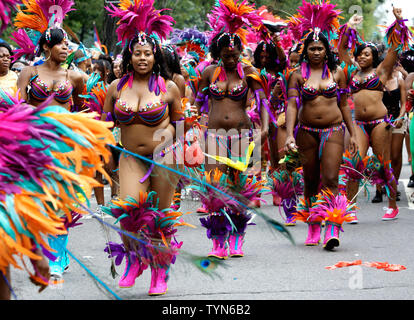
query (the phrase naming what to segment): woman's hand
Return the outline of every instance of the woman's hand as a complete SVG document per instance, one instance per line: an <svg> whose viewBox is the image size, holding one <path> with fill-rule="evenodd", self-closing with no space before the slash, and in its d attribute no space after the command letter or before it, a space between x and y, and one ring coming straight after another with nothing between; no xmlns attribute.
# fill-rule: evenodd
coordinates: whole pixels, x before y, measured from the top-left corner
<svg viewBox="0 0 414 320"><path fill-rule="evenodd" d="M35 272L35 276L40 278L44 283L41 283L31 278L30 279L33 284L40 287L39 292L39 293L43 291L47 286L48 283L50 279L50 273L49 264L47 260L43 255L40 250L35 250L35 254L40 256L42 258L39 260L34 260L32 259L30 260L34 268Z"/></svg>
<svg viewBox="0 0 414 320"><path fill-rule="evenodd" d="M350 153L352 157L356 155L358 151L359 148L355 137L354 136L350 136L349 140L349 144L348 148Z"/></svg>
<svg viewBox="0 0 414 320"><path fill-rule="evenodd" d="M350 19L348 23L349 26L354 29L359 25L361 24L363 20L363 16L360 16L356 14L354 14Z"/></svg>
<svg viewBox="0 0 414 320"><path fill-rule="evenodd" d="M295 138L293 136L289 136L286 138L285 147L285 152L293 151L297 151L298 148L296 144Z"/></svg>
<svg viewBox="0 0 414 320"><path fill-rule="evenodd" d="M396 128L398 129L402 127L404 119L400 117L399 119L394 122L395 129Z"/></svg>
<svg viewBox="0 0 414 320"><path fill-rule="evenodd" d="M400 8L393 7L393 13L396 19L399 20L403 20L402 11L402 9Z"/></svg>

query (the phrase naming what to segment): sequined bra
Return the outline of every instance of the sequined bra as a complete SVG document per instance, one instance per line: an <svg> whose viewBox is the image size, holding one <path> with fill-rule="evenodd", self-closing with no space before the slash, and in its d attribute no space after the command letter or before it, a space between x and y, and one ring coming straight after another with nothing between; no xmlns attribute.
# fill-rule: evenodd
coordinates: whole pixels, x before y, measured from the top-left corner
<svg viewBox="0 0 414 320"><path fill-rule="evenodd" d="M303 85L302 90L302 96L304 100L312 100L316 98L321 95L327 98L332 98L337 97L338 85L334 82L333 82L325 89L318 90L308 85Z"/></svg>
<svg viewBox="0 0 414 320"><path fill-rule="evenodd" d="M226 98L229 98L236 101L243 100L241 99L245 98L248 92L248 86L244 87L242 83L236 86L232 89L230 91L226 91L219 88L216 83L212 83L209 87L209 91L211 96L216 99L219 100Z"/></svg>
<svg viewBox="0 0 414 320"><path fill-rule="evenodd" d="M354 93L359 92L359 91L364 89L369 90L379 91L383 92L384 90L384 86L375 72L365 78L362 82L356 79L355 77L351 80L350 87L351 92Z"/></svg>
<svg viewBox="0 0 414 320"><path fill-rule="evenodd" d="M44 81L40 79L38 73L37 68L35 68L36 74L30 80L30 84L31 88L29 92L30 98L40 102L42 102L49 98L54 93L54 100L63 105L69 103L71 99L73 91L73 87L70 82L68 78L68 70L66 70L66 80L60 83L57 87L53 88L49 88L49 87Z"/></svg>
<svg viewBox="0 0 414 320"><path fill-rule="evenodd" d="M132 111L132 108L129 107L126 102L120 99L121 91L119 91L119 96L116 102L115 101L114 111L116 119L120 123L125 125L134 124L141 124L149 126L157 126L169 116L168 111L168 103L161 101L156 103L152 103L146 104L143 108L138 111Z"/></svg>

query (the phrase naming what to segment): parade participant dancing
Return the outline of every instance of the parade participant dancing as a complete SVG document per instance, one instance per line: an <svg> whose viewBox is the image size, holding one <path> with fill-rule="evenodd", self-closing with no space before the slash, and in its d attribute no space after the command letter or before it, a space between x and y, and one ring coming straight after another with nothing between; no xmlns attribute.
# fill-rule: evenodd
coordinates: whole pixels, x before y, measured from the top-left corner
<svg viewBox="0 0 414 320"><path fill-rule="evenodd" d="M107 8L111 16L119 18L117 34L124 47L122 60L123 78L116 80L109 86L103 112L114 117L121 130L121 142L126 150L150 159L157 158L160 147L166 145L176 132L175 125L180 118L182 109L180 91L169 75L163 59L162 51L156 38L165 39L172 29L173 18L154 9L152 0L121 0L120 5ZM179 177L170 174L158 166L151 165L124 152L120 158L119 166L120 200L102 209L107 213L120 219L122 229L140 237L142 241L131 240L123 234L123 248L126 252L125 270L119 281L119 286L123 288L132 287L136 279L150 264L151 270L151 282L148 295L161 295L166 293L171 264L175 261L178 244L173 237L176 231L174 215L179 215L169 209L173 199L174 193ZM168 157L168 148L160 152Z"/></svg>
<svg viewBox="0 0 414 320"><path fill-rule="evenodd" d="M223 155L234 160L245 156L245 148L253 137L257 145L267 137L269 105L265 93L257 80L249 75L259 76L254 67L246 65L241 62L244 43L247 31L243 27L251 29L251 26L259 26L261 21L253 6L248 5L247 1L235 2L229 0L217 1L209 17L209 22L212 29L210 36L210 50L213 60L217 61L206 68L202 74L196 99L196 105L200 110L207 103L206 96L211 101L208 117L208 128L205 134L208 154ZM218 201L216 193L203 190L200 195L203 205L209 212L209 217L200 219L207 232L207 237L213 241L213 250L207 255L221 259L227 259L230 249L230 256L243 256L242 246L245 232L250 216L245 208L235 205L231 206L225 198ZM206 176L208 181L229 193L234 194L231 190L232 186L240 192L251 188L250 201L256 201L260 185L253 179L246 179L243 172L236 170L225 164L212 163L207 159L205 164ZM258 110L261 120L261 133L256 137L252 136L252 124L246 112L247 94L249 90L253 91L257 100ZM221 135L219 130L227 132Z"/></svg>
<svg viewBox="0 0 414 320"><path fill-rule="evenodd" d="M325 249L330 250L339 245L339 234L342 222L348 218L349 214L342 196L338 195L338 176L343 154L345 125L350 134L350 150L353 155L356 151L355 132L346 98L347 86L344 72L337 66L329 44L330 39L327 35L331 32L335 32L339 27L337 20L340 11L335 9L336 5L323 2L312 4L304 1L302 5L298 10L300 34L305 34L302 40L303 48L300 60L301 68L291 75L289 82L288 103L286 114L286 124L287 136L285 148L287 152L294 152L299 151L303 156L304 198L297 207L296 220L301 220L308 224L308 236L305 242L306 246L315 246L319 244L321 236L321 222L326 219L326 230L323 245ZM294 132L297 119L299 121L296 138ZM318 194L320 190L320 180L324 190L322 194Z"/></svg>
<svg viewBox="0 0 414 320"><path fill-rule="evenodd" d="M24 68L20 74L17 85L22 99L34 106L38 106L47 101L48 105L61 106L70 111L82 110L84 100L80 97L84 88L84 82L80 73L61 67L68 57L68 38L66 32L61 27L64 19L69 12L73 10L74 2L69 0L27 0L22 3L26 6L24 10L19 7L14 24L18 30L12 34L14 40L20 47L15 53L16 60L22 56L29 57L44 54L45 59L43 64ZM55 237L49 237L49 245L58 252L56 261L50 260L51 275L58 281L62 281L62 275L69 265L69 259L65 249L68 242L68 234ZM63 10L55 14L52 9L57 5Z"/></svg>
<svg viewBox="0 0 414 320"><path fill-rule="evenodd" d="M74 2L69 0L59 1L59 5L63 11L58 15L53 14L50 9L57 4L57 0L53 1L47 0L28 0L24 2L26 9L18 11L15 22L15 25L19 30L13 33L12 36L21 49L16 52L15 56L18 58L22 55L31 55L29 53L44 54L45 58L44 63L39 66L30 66L23 69L19 77L18 86L22 99L30 103L35 106L39 105L49 97L53 95L53 99L49 102L54 105L59 105L64 107L68 110L77 111L81 109L83 105L83 100L78 96L82 94L84 87L84 82L82 77L79 73L72 70L64 69L62 65L68 57L68 38L66 32L61 27L63 20L67 13L73 10ZM32 38L40 37L38 42L32 41L25 29L31 29L35 34Z"/></svg>
<svg viewBox="0 0 414 320"><path fill-rule="evenodd" d="M354 99L355 109L356 135L360 157L364 159L370 145L374 154L369 163L380 165L374 167L379 169L372 171L372 176L378 177L372 183L381 184L386 188L388 199L388 206L382 220L386 221L396 219L399 212L396 202L397 181L392 173L391 162L391 133L392 121L387 114L387 109L383 103L384 85L391 76L394 66L397 62L398 52L407 49L410 38L410 33L403 20L401 9L393 8L393 12L396 20L387 30L387 44L389 48L384 60L379 64L378 50L375 45L370 43L365 43L357 47L354 55L359 68L354 74L350 81L350 89ZM362 17L354 15L346 25L342 27L341 39L338 51L340 60L344 62L349 66L353 65L349 50L355 45L356 37L356 25L362 21ZM359 185L358 181L348 180L348 200L355 200ZM379 176L373 172L378 171Z"/></svg>

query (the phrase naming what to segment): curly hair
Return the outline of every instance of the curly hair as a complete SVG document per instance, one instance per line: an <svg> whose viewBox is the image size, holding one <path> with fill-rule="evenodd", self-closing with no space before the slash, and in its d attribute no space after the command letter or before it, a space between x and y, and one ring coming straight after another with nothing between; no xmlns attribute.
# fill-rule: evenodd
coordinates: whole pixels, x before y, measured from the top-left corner
<svg viewBox="0 0 414 320"><path fill-rule="evenodd" d="M273 42L267 43L265 41L261 41L258 45L255 51L253 56L254 58L254 66L259 69L265 68L271 70L283 70L286 66L286 61L281 61L283 62L278 61L278 59L272 57L278 57L276 46ZM267 52L268 56L274 58L269 61L267 65L262 65L260 59L261 61L260 56L262 52Z"/></svg>
<svg viewBox="0 0 414 320"><path fill-rule="evenodd" d="M165 62L171 74L181 74L180 59L177 52L173 46L169 45L165 45L161 47L163 52Z"/></svg>
<svg viewBox="0 0 414 320"><path fill-rule="evenodd" d="M41 36L39 40L39 50L38 54L40 55L44 51L43 46L45 43L49 49L53 48L56 45L61 43L65 38L65 34L63 30L59 28L52 28L54 29L50 29L50 40L46 40L46 35L47 31L44 32Z"/></svg>
<svg viewBox="0 0 414 320"><path fill-rule="evenodd" d="M335 56L330 47L330 45L328 40L321 32L319 35L319 39L322 43L324 46L326 51L327 65L330 71L332 72L336 70L338 65L338 61ZM301 54L299 62L300 64L305 61L309 61L307 54L307 51L309 46L313 41L314 43L314 32L311 32L307 37L303 44L303 50Z"/></svg>
<svg viewBox="0 0 414 320"><path fill-rule="evenodd" d="M220 60L220 54L223 48L229 47L231 42L230 34L228 33L220 33L214 37L209 48L212 58L217 61ZM234 37L234 44L237 49L238 49L241 53L243 49L243 45L239 36L237 35L233 35Z"/></svg>
<svg viewBox="0 0 414 320"><path fill-rule="evenodd" d="M154 55L155 61L153 68L153 72L161 76L165 79L171 80L173 78L169 72L164 59L160 46L156 40L148 36L146 38L147 43L151 46ZM132 63L131 65L132 53L130 48L134 48L139 41L138 36L129 41L127 45L124 49L122 55L122 71L123 75L125 75L133 70Z"/></svg>
<svg viewBox="0 0 414 320"><path fill-rule="evenodd" d="M379 53L378 49L376 45L372 43L365 43L363 44L358 46L355 51L354 55L355 59L360 55L364 49L368 48L371 50L373 58L373 67L376 68L380 63L381 62Z"/></svg>

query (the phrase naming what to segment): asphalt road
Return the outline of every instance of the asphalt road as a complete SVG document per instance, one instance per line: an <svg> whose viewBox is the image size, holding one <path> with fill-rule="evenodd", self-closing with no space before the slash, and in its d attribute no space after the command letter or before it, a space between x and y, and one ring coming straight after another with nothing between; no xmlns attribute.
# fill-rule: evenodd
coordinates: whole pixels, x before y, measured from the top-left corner
<svg viewBox="0 0 414 320"><path fill-rule="evenodd" d="M52 286L39 294L28 278L24 271L12 269L12 286L18 300L113 300L117 298L124 300L184 301L195 300L221 301L226 300L376 300L410 300L414 298L414 263L412 246L414 237L414 210L408 200L407 195L414 191L405 187L410 174L410 169L405 159L399 187L401 192L400 213L397 220L387 222L381 221L383 206L387 203L373 204L362 192L358 200L359 210L358 214L359 224L355 225L344 224L340 237L341 244L334 252L326 252L321 245L314 247L305 247L304 243L307 233L307 227L303 222L289 228L297 245L292 245L288 240L273 230L258 215L254 220L256 226L249 226L244 247L245 257L228 259L225 263L225 267L218 268L216 276L212 278L200 272L187 260L179 256L176 263L172 268L167 295L151 298L147 294L150 282L150 269L146 270L133 287L128 289L121 289L117 286L119 275L123 272L124 264L117 268L118 278L112 279L110 272L110 262L104 250L106 240L105 233L100 225L95 219L87 218L82 219L82 225L70 230L68 249L79 262L72 258L68 272L64 276L64 285ZM200 217L196 213L186 216L185 221L194 224L198 228L180 227L177 240L185 242L181 249L195 255L206 255L211 248L211 244L199 222ZM340 261L353 261L360 260L364 262L384 262L403 265L408 269L397 272L390 272L364 266L351 267L329 270L324 267L333 265ZM271 205L265 205L261 207L265 213L279 221L283 221L278 208ZM190 200L183 200L182 212L195 211L200 203ZM110 228L110 241L119 242L119 236ZM108 288L97 284L93 277L99 278ZM271 198L265 195L264 199L271 204ZM374 195L373 187L370 187L371 199ZM107 217L106 222L111 223L113 219ZM106 196L110 195L108 186ZM92 277L85 268L91 271Z"/></svg>

